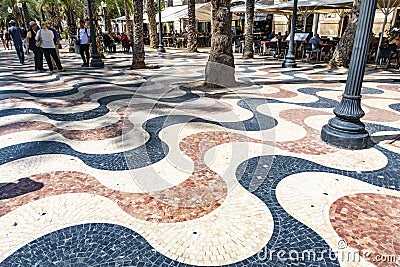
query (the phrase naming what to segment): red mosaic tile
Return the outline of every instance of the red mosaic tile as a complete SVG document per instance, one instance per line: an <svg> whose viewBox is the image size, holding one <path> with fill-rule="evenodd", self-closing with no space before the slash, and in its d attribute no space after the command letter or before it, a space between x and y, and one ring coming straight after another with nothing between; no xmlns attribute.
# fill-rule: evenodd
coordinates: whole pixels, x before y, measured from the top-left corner
<svg viewBox="0 0 400 267"><path fill-rule="evenodd" d="M290 110L286 110L279 113L280 117L288 121L296 124L304 128L307 133L305 137L298 140L293 141L281 142L276 142L276 147L284 150L296 153L303 154L310 154L317 155L326 154L336 152L340 149L331 146L327 144L320 139L320 131L310 127L304 122L308 117L320 115L328 115L331 113L324 112L319 110L301 109L292 109Z"/></svg>
<svg viewBox="0 0 400 267"><path fill-rule="evenodd" d="M400 265L400 258L398 255L400 251L400 198L393 196L381 194L364 193L346 196L335 201L330 208L330 220L333 227L340 237L347 242L348 246L361 252L360 254L377 266L391 267ZM395 261L391 261L394 257Z"/></svg>

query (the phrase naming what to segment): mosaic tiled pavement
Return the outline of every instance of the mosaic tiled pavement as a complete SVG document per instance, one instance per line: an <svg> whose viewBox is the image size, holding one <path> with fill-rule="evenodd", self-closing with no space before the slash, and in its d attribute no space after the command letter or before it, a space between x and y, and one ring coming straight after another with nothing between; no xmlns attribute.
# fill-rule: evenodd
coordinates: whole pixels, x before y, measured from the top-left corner
<svg viewBox="0 0 400 267"><path fill-rule="evenodd" d="M363 151L348 151L332 147L319 140L320 129L330 119L344 89L346 75L341 71L329 72L317 64L302 64L295 70L282 69L279 62L266 57L245 61L236 58L236 78L240 85L227 89L205 89L198 85L204 76L207 53L189 54L169 49L165 55L147 52L147 64L152 68L136 71L129 70L129 55L117 54L106 60L106 70L80 68L77 55L63 54L63 64L68 71L59 74L35 73L29 63L21 67L16 62L14 52L0 51L0 266L290 266L400 266L400 181L399 177L400 141L400 80L397 71L367 69L363 91L364 121L376 145Z"/></svg>

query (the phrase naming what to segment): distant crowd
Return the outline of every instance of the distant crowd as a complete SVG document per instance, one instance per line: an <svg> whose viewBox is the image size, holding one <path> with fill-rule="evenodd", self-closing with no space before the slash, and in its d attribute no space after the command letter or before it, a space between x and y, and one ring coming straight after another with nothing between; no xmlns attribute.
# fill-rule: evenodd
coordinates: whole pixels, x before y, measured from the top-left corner
<svg viewBox="0 0 400 267"><path fill-rule="evenodd" d="M13 50L13 45L20 64L25 64L25 56L33 52L34 62L34 67L35 71L45 71L43 64L43 57L45 58L49 72L53 73L56 68L59 71L64 71L61 61L59 50L61 47L61 38L55 26L48 22L42 22L40 27L36 21L31 21L28 28L18 27L15 21L11 20L9 23L9 28L5 27L0 30L0 39L5 50ZM81 56L82 60L81 67L89 67L90 63L90 53L91 35L88 27L87 29L85 20L80 20L76 35L72 37L78 49L77 50ZM100 36L105 49L109 52L116 52L117 44L121 44L123 51L129 53L133 44L132 40L124 32L120 35L113 32L105 33L100 32Z"/></svg>
<svg viewBox="0 0 400 267"><path fill-rule="evenodd" d="M17 54L17 56L21 64L25 64L25 54L30 54L30 50L33 52L34 58L35 71L45 71L43 64L43 55L46 60L47 65L50 73L53 73L55 67L57 67L58 71L64 71L61 62L59 53L60 41L60 35L51 24L47 22L43 22L40 29L36 21L30 21L28 30L22 27L18 27L15 21L11 20L9 22L10 28L3 28L1 35L3 45L6 50L12 49L13 44Z"/></svg>

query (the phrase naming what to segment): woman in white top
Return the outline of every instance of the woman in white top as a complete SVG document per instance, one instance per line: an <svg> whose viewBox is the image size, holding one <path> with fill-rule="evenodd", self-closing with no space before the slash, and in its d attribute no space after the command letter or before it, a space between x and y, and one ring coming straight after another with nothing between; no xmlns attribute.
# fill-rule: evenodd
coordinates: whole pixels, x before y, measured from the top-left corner
<svg viewBox="0 0 400 267"><path fill-rule="evenodd" d="M59 58L57 55L54 42L54 36L53 32L49 29L49 25L47 22L43 22L42 25L42 29L37 32L35 40L36 39L37 40L41 39L41 44L40 46L42 50L46 60L48 66L51 74L52 72L53 74L54 67L51 58L54 60L59 71L64 71Z"/></svg>

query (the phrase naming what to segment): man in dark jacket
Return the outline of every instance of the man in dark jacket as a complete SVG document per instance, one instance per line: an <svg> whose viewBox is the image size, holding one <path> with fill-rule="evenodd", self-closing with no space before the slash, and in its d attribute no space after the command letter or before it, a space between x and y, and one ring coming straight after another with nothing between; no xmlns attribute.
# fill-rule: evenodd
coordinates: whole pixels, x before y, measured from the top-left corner
<svg viewBox="0 0 400 267"><path fill-rule="evenodd" d="M14 45L16 51L21 64L24 64L24 53L23 48L22 33L20 28L16 26L16 22L13 20L12 19L9 23L11 27L10 27L8 31L13 41Z"/></svg>

